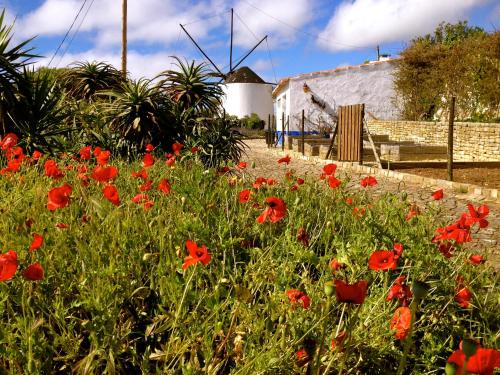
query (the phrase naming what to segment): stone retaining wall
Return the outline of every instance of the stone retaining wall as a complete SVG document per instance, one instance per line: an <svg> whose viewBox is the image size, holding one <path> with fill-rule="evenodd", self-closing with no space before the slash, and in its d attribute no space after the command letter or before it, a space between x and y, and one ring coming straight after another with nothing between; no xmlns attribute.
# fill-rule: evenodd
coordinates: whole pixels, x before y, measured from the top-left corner
<svg viewBox="0 0 500 375"><path fill-rule="evenodd" d="M500 123L479 123L457 122L454 125L454 160L459 161L500 161ZM447 146L447 142L448 124L439 122L407 121L392 121L372 120L372 119L367 122L371 134L388 134L391 140L400 141L413 141L421 144L430 145Z"/></svg>

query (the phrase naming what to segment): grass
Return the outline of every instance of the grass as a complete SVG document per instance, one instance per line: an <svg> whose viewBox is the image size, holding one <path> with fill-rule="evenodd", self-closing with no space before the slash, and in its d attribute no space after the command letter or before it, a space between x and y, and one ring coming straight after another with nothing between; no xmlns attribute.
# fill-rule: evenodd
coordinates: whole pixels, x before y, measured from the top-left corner
<svg viewBox="0 0 500 375"><path fill-rule="evenodd" d="M376 199L366 190L352 193L344 188L349 176L341 176L344 186L331 190L323 180L309 180L293 192L287 181L253 190L250 203L238 203L238 193L252 186L244 171L221 175L214 170L205 170L188 152L170 169L161 158L148 171L154 188L148 193L155 203L149 210L131 201L141 183L130 174L143 168L139 161L131 164L116 160L109 162L120 170L114 184L120 193L121 205L116 207L102 197L102 185L93 180L88 187L81 186L75 167L77 162L68 158L57 161L68 168L60 181L44 176L42 159L34 166L24 165L19 173L0 177L0 241L2 252L17 250L20 267L12 280L0 282L0 369L9 374L77 373L82 374L198 374L277 374L313 371L336 373L343 366L351 372L375 374L396 373L405 343L395 339L389 323L398 304L384 301L389 287L397 276L405 275L408 281L423 281L431 287L428 295L419 305L413 332L414 345L408 351L407 370L414 374L440 372L462 337L475 337L486 347L494 347L498 334L498 287L492 270L486 265L474 266L465 261L469 255L457 250L454 258L446 259L431 241L437 227L442 226L439 203L433 202L408 223L405 219L410 204L403 195L388 194ZM368 297L358 308L326 297L324 285L334 279L369 281ZM374 272L366 266L372 251L391 248L401 242L405 248L395 271ZM287 205L286 217L276 223L256 223L268 196L279 196ZM46 208L48 190L67 182L73 187L72 200L68 207L51 212ZM188 239L209 247L211 263L182 269ZM462 309L455 301L457 275L462 275L473 294L470 308ZM46 272L43 280L36 282L22 279L22 269L34 262L40 262ZM312 299L309 310L293 306L284 293L297 288ZM350 332L344 350L330 350L331 341L343 330ZM33 233L43 234L44 243L38 251L28 252ZM172 183L172 192L167 195L154 189L163 177ZM311 236L307 248L295 238L301 226ZM334 272L328 266L334 257L347 267ZM295 353L303 348L314 361L302 362ZM363 216L353 215L353 206L367 209ZM57 222L69 225L67 229L56 228ZM346 197L353 198L353 205L346 204Z"/></svg>

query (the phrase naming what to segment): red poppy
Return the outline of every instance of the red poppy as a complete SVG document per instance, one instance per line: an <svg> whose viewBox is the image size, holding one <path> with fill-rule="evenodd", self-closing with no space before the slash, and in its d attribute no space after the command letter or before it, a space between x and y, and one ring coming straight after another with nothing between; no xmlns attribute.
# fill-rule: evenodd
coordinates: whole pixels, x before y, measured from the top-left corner
<svg viewBox="0 0 500 375"><path fill-rule="evenodd" d="M340 262L336 259L335 258L331 260L329 264L330 269L334 272L339 270L343 268L345 268L346 265Z"/></svg>
<svg viewBox="0 0 500 375"><path fill-rule="evenodd" d="M90 222L91 218L89 215L84 215L86 214L82 215L82 222L85 224L89 222Z"/></svg>
<svg viewBox="0 0 500 375"><path fill-rule="evenodd" d="M334 350L335 348L342 349L343 343L347 337L347 332L345 331L343 331L340 333L332 340L331 345L331 349Z"/></svg>
<svg viewBox="0 0 500 375"><path fill-rule="evenodd" d="M132 176L135 178L140 178L144 180L146 180L148 178L148 174L145 168L140 171L136 172L132 172Z"/></svg>
<svg viewBox="0 0 500 375"><path fill-rule="evenodd" d="M153 156L150 153L146 153L143 158L143 166L146 168L153 166L155 161Z"/></svg>
<svg viewBox="0 0 500 375"><path fill-rule="evenodd" d="M31 252L38 249L42 246L44 240L43 236L40 235L36 233L33 233L32 236L33 237L32 242L29 249L29 252Z"/></svg>
<svg viewBox="0 0 500 375"><path fill-rule="evenodd" d="M161 191L166 194L169 194L171 190L171 185L167 179L163 179L159 182L158 186L158 190Z"/></svg>
<svg viewBox="0 0 500 375"><path fill-rule="evenodd" d="M349 197L345 199L346 204L351 205L353 204L353 199L350 197Z"/></svg>
<svg viewBox="0 0 500 375"><path fill-rule="evenodd" d="M17 159L13 159L9 161L8 161L5 168L2 168L2 170L0 172L2 175L12 173L14 173L18 172L21 166L22 162L22 160Z"/></svg>
<svg viewBox="0 0 500 375"><path fill-rule="evenodd" d="M296 184L299 185L303 185L305 182L305 180L301 178L297 178L296 180Z"/></svg>
<svg viewBox="0 0 500 375"><path fill-rule="evenodd" d="M118 191L116 187L112 185L107 185L107 186L103 188L102 192L105 198L109 201L116 206L120 206L120 200Z"/></svg>
<svg viewBox="0 0 500 375"><path fill-rule="evenodd" d="M22 271L22 274L25 279L32 281L38 281L43 279L44 277L44 270L40 263L36 263L32 264Z"/></svg>
<svg viewBox="0 0 500 375"><path fill-rule="evenodd" d="M436 229L437 234L432 238L432 242L449 241L455 241L456 244L460 244L471 241L472 237L470 233L470 227L467 223L467 214L462 214L459 220L452 224L445 227L440 228Z"/></svg>
<svg viewBox="0 0 500 375"><path fill-rule="evenodd" d="M101 150L99 153L96 157L97 163L102 166L104 166L108 163L110 156L110 151ZM94 152L95 154L95 151Z"/></svg>
<svg viewBox="0 0 500 375"><path fill-rule="evenodd" d="M277 160L278 164L284 163L288 165L290 163L291 159L289 155L286 155L286 156L279 159Z"/></svg>
<svg viewBox="0 0 500 375"><path fill-rule="evenodd" d="M142 193L143 192L151 190L152 184L153 182L150 180L146 180L142 185L140 185L139 189Z"/></svg>
<svg viewBox="0 0 500 375"><path fill-rule="evenodd" d="M70 202L70 196L72 191L72 187L66 183L60 187L52 188L48 193L48 200L47 207L51 212L59 208L63 208L67 206Z"/></svg>
<svg viewBox="0 0 500 375"><path fill-rule="evenodd" d="M446 258L450 258L453 256L452 252L454 249L452 243L448 242L443 242L439 244L438 249Z"/></svg>
<svg viewBox="0 0 500 375"><path fill-rule="evenodd" d="M35 161L41 158L43 154L40 151L36 150L34 151L33 151L31 159L34 161Z"/></svg>
<svg viewBox="0 0 500 375"><path fill-rule="evenodd" d="M175 156L171 156L173 157L168 158L165 163L168 167L172 167L175 163L176 159Z"/></svg>
<svg viewBox="0 0 500 375"><path fill-rule="evenodd" d="M397 265L397 259L395 259L394 253L390 251L384 250L376 251L371 254L368 264L370 269L377 271L384 270L395 269Z"/></svg>
<svg viewBox="0 0 500 375"><path fill-rule="evenodd" d="M253 188L258 189L264 184L266 184L267 180L266 178L262 177L258 177L253 184Z"/></svg>
<svg viewBox="0 0 500 375"><path fill-rule="evenodd" d="M203 245L199 248L195 241L187 240L186 243L186 247L189 251L189 255L185 258L182 267L183 271L184 270L191 266L197 264L195 263L201 262L204 266L208 265L211 260L211 256L208 251L207 246Z"/></svg>
<svg viewBox="0 0 500 375"><path fill-rule="evenodd" d="M300 348L295 354L297 360L300 367L304 367L311 359L311 358L305 348Z"/></svg>
<svg viewBox="0 0 500 375"><path fill-rule="evenodd" d="M469 258L470 263L477 265L479 264L483 264L485 261L484 257L478 254L474 254L476 255L471 255Z"/></svg>
<svg viewBox="0 0 500 375"><path fill-rule="evenodd" d="M132 201L137 204L141 203L145 201L149 200L149 196L145 194L138 194L132 198Z"/></svg>
<svg viewBox="0 0 500 375"><path fill-rule="evenodd" d="M489 224L485 217L489 214L489 210L488 206L484 205L479 206L477 211L472 204L467 204L469 212L465 217L465 225L471 226L475 223L478 223L480 228L486 228Z"/></svg>
<svg viewBox="0 0 500 375"><path fill-rule="evenodd" d="M291 289L286 292L287 296L294 309L298 306L303 307L301 308L308 309L310 306L310 298L304 293L298 290L294 289Z"/></svg>
<svg viewBox="0 0 500 375"><path fill-rule="evenodd" d="M470 301L472 297L472 294L470 290L461 283L460 282L457 290L458 290L454 298L457 303L463 308L468 308L470 305Z"/></svg>
<svg viewBox="0 0 500 375"><path fill-rule="evenodd" d="M328 176L333 176L335 173L338 165L331 163L326 165L323 168L323 173Z"/></svg>
<svg viewBox="0 0 500 375"><path fill-rule="evenodd" d="M46 161L44 165L45 172L45 176L46 176L57 179L63 177L64 175L62 171L58 168L56 161L50 159Z"/></svg>
<svg viewBox="0 0 500 375"><path fill-rule="evenodd" d="M337 302L341 302L357 304L362 304L367 294L368 282L365 280L361 280L353 284L348 284L341 280L334 280L335 285L336 289L336 294Z"/></svg>
<svg viewBox="0 0 500 375"><path fill-rule="evenodd" d="M331 174L328 178L328 183L331 188L336 188L340 186L341 185L341 181L336 178L332 175Z"/></svg>
<svg viewBox="0 0 500 375"><path fill-rule="evenodd" d="M144 210L148 210L154 205L154 201L148 199L148 200L145 201L143 205L144 209Z"/></svg>
<svg viewBox="0 0 500 375"><path fill-rule="evenodd" d="M309 239L310 239L309 235L303 227L300 227L298 230L297 237L297 241L304 245L305 247L309 247Z"/></svg>
<svg viewBox="0 0 500 375"><path fill-rule="evenodd" d="M406 217L406 221L409 221L414 217L420 214L420 210L416 204L412 204L410 207L409 211Z"/></svg>
<svg viewBox="0 0 500 375"><path fill-rule="evenodd" d="M91 158L92 148L91 146L85 146L79 151L80 159L83 160L88 160Z"/></svg>
<svg viewBox="0 0 500 375"><path fill-rule="evenodd" d="M7 148L5 151L5 153L7 160L11 160L16 159L20 161L22 161L25 157L25 155L23 149L20 147L14 147L12 148Z"/></svg>
<svg viewBox="0 0 500 375"><path fill-rule="evenodd" d="M247 163L245 162L240 162L234 167L238 170L242 170L246 168L247 167Z"/></svg>
<svg viewBox="0 0 500 375"><path fill-rule="evenodd" d="M433 192L432 195L431 195L434 200L441 200L444 196L443 190L442 188Z"/></svg>
<svg viewBox="0 0 500 375"><path fill-rule="evenodd" d="M64 223L56 223L55 226L60 229L65 229L69 228L69 225Z"/></svg>
<svg viewBox="0 0 500 375"><path fill-rule="evenodd" d="M116 167L112 166L106 167L102 166L99 166L95 167L92 173L91 178L99 182L106 183L108 183L115 178L118 174L118 170Z"/></svg>
<svg viewBox="0 0 500 375"><path fill-rule="evenodd" d="M368 177L363 178L360 183L362 187L373 186L377 185L378 183L377 179L375 177L371 176L366 176Z"/></svg>
<svg viewBox="0 0 500 375"><path fill-rule="evenodd" d="M401 255L404 249L404 246L402 244L398 243L397 243L393 245L393 247L394 259L397 260Z"/></svg>
<svg viewBox="0 0 500 375"><path fill-rule="evenodd" d="M2 150L6 150L8 149L16 146L18 141L18 136L13 133L9 133L4 136L4 137L0 139L0 146Z"/></svg>
<svg viewBox="0 0 500 375"><path fill-rule="evenodd" d="M363 208L354 207L353 210L353 215L358 218L359 218L365 215L366 211L366 208L363 207Z"/></svg>
<svg viewBox="0 0 500 375"><path fill-rule="evenodd" d="M288 180L293 180L294 176L294 170L287 170L285 173L285 178Z"/></svg>
<svg viewBox="0 0 500 375"><path fill-rule="evenodd" d="M248 189L244 190L239 193L239 202L242 203L247 203L250 199L250 197L252 193L253 192Z"/></svg>
<svg viewBox="0 0 500 375"><path fill-rule="evenodd" d="M4 254L0 254L0 282L5 281L11 279L14 275L16 271L18 266L17 258L17 254L14 250L10 250Z"/></svg>
<svg viewBox="0 0 500 375"><path fill-rule="evenodd" d="M407 284L406 286L405 280L405 276L400 276L395 280L394 284L390 287L389 292L386 298L386 301L390 301L397 298L401 306L408 306L411 298L412 298L413 294L411 290Z"/></svg>
<svg viewBox="0 0 500 375"><path fill-rule="evenodd" d="M199 148L195 146L194 146L192 147L191 148L191 153L196 154L199 152Z"/></svg>
<svg viewBox="0 0 500 375"><path fill-rule="evenodd" d="M152 144L148 143L145 147L146 152L152 152L154 150L154 146Z"/></svg>
<svg viewBox="0 0 500 375"><path fill-rule="evenodd" d="M275 223L282 219L286 216L286 206L285 202L281 199L273 196L266 198L266 202L269 206L257 217L256 221L262 224L268 219L273 223Z"/></svg>
<svg viewBox="0 0 500 375"><path fill-rule="evenodd" d="M495 372L495 369L500 368L500 350L492 349L486 349L478 345L475 353L468 358L467 363L466 372L470 374L491 375ZM460 349L453 352L447 360L448 363L454 363L457 367L456 374L461 374L466 360L466 356L461 347Z"/></svg>
<svg viewBox="0 0 500 375"><path fill-rule="evenodd" d="M395 336L397 339L402 340L406 339L410 329L411 324L412 316L410 308L405 306L397 308L391 320L390 326L391 330L396 330Z"/></svg>
<svg viewBox="0 0 500 375"><path fill-rule="evenodd" d="M184 146L183 144L177 142L172 145L172 150L175 155L180 155L180 153Z"/></svg>
<svg viewBox="0 0 500 375"><path fill-rule="evenodd" d="M96 158L97 158L102 151L101 147L97 146L94 150L93 153Z"/></svg>

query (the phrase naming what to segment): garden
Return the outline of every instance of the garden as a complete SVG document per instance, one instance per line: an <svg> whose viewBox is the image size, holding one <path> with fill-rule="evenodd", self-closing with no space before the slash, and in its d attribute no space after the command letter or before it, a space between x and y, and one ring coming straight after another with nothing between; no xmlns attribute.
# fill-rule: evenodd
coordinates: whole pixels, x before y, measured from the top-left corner
<svg viewBox="0 0 500 375"><path fill-rule="evenodd" d="M488 226L488 206L463 206L463 214L450 223L442 219L439 193L430 197L425 207L415 208L403 193L375 196L371 190L378 182L372 175L355 182L332 164L326 165L320 175L306 178L293 172L290 156L275 160L283 178L250 177L251 163L241 161L246 146L227 120L216 116L220 91L203 67L179 60L178 70L164 72L157 81L129 80L104 63L82 63L62 71L32 70L27 65L33 56L26 43L9 47L11 26L3 26L0 16L0 122L0 246L0 372L8 374L350 374L492 374L500 365L498 308L500 300L496 274L482 255L462 249L463 244L475 241L475 234ZM354 192L346 186L353 181L362 187Z"/></svg>

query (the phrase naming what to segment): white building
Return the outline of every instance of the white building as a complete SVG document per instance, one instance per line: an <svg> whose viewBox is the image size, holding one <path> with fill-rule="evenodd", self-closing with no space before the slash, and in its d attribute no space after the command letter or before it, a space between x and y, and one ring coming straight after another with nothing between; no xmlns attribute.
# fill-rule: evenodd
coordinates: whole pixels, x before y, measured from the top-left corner
<svg viewBox="0 0 500 375"><path fill-rule="evenodd" d="M227 114L236 116L240 119L253 113L257 114L260 119L268 123L268 118L273 115L272 85L267 83L248 67L242 67L230 74L226 79L223 88L224 93L223 106Z"/></svg>
<svg viewBox="0 0 500 375"><path fill-rule="evenodd" d="M365 64L315 72L282 79L273 92L275 114L278 133L282 132L282 116L284 115L285 123L289 117L289 127L291 135L299 135L301 128L302 109L305 113L305 132L327 131L334 122L338 106L365 103L365 113L379 119L392 119L398 117L398 111L393 101L395 94L393 80L393 73L395 69L395 60L370 62Z"/></svg>

